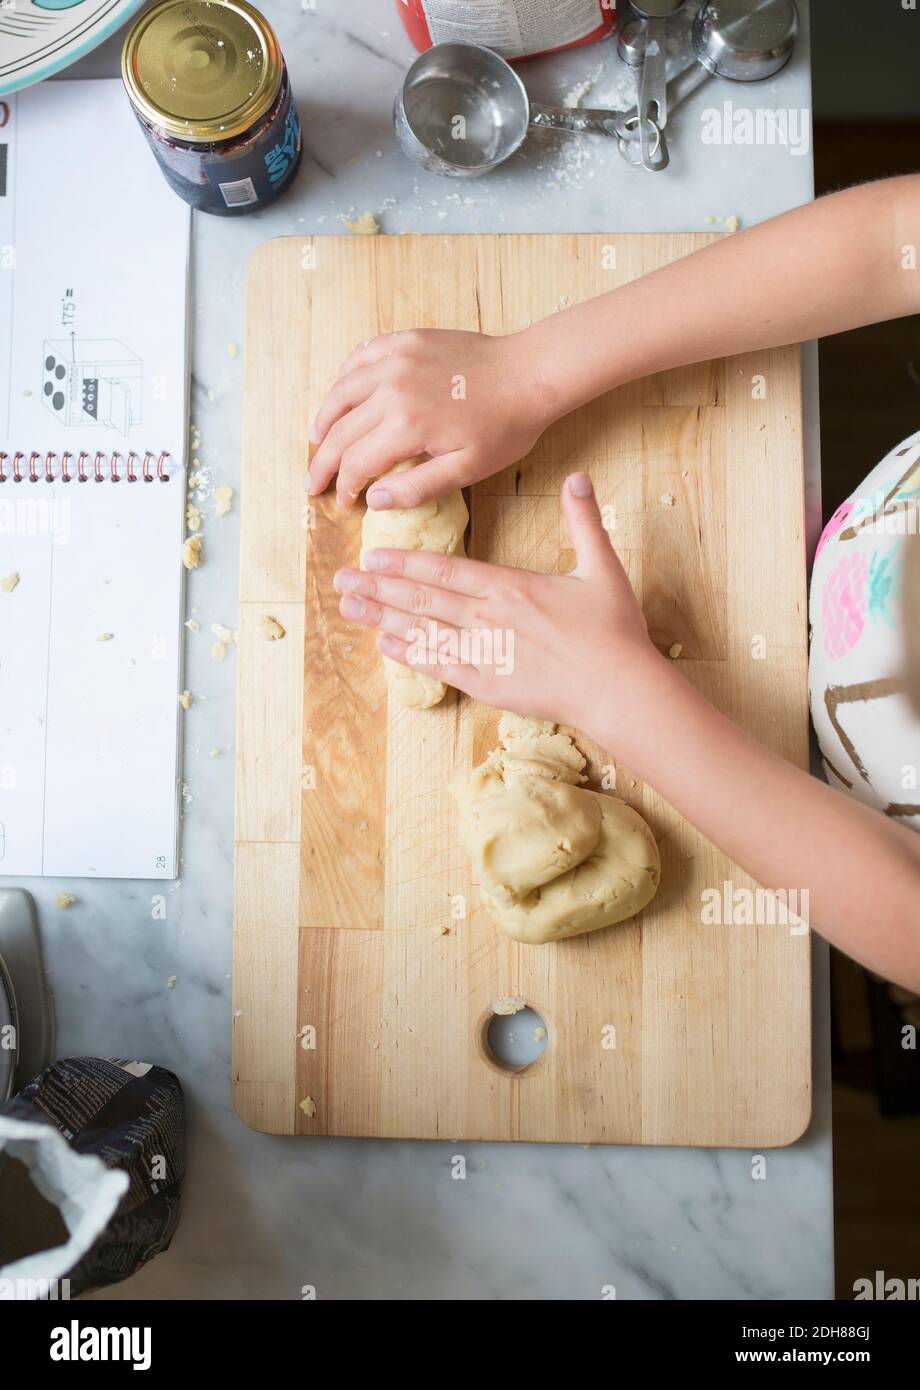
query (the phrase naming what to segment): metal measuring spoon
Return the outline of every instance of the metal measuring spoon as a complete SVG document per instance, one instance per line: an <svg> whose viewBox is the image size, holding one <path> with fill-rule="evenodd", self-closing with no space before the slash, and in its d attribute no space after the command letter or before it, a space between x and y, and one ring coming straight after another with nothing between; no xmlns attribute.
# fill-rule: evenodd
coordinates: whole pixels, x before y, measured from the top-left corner
<svg viewBox="0 0 920 1390"><path fill-rule="evenodd" d="M793 54L799 30L799 18L796 0L707 0L694 19L692 37L695 59L689 66L674 76L668 84L667 112L673 112L713 75L732 81L755 82L773 78L786 66ZM637 106L622 114L624 123L634 122L639 114ZM630 39L631 49L636 48L640 36L633 34Z"/></svg>
<svg viewBox="0 0 920 1390"><path fill-rule="evenodd" d="M659 171L668 165L667 147L661 134L667 122L666 42L667 38L667 20L683 8L684 0L632 0L632 8L645 24L644 42L641 46L641 60L638 66L638 96L637 105L639 117L636 123L640 150L639 163L647 169ZM658 133L658 150L654 153L649 136L649 123L653 123Z"/></svg>

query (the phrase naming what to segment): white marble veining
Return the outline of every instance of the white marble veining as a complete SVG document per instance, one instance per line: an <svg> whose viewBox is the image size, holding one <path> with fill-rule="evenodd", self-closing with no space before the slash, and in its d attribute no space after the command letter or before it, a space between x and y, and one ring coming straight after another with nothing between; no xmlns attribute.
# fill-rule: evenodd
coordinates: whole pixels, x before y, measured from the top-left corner
<svg viewBox="0 0 920 1390"><path fill-rule="evenodd" d="M170 1251L106 1297L298 1299L307 1284L323 1299L596 1299L612 1284L620 1299L829 1297L833 1289L825 951L816 947L816 1118L803 1141L768 1156L766 1181L752 1180L750 1152L280 1139L253 1134L236 1118L229 1097L234 655L220 666L209 659L211 622L236 626L238 515L206 523L207 563L190 581L188 602L203 630L186 641L186 683L197 698L185 721L183 876L167 890L166 920L151 917L151 898L160 884L34 881L57 1005L61 1054L88 1052L154 1060L176 1070L187 1092L190 1131L189 1168L181 1227ZM392 0L261 0L282 41L304 126L307 151L294 189L270 212L242 219L195 218L192 419L202 433L199 455L214 484L239 482L244 281L249 253L268 236L341 231L341 217L370 209L387 231L711 230L707 219L737 215L745 224L806 201L812 194L811 160L778 147L705 147L699 137L701 110L722 100L810 108L807 37L788 71L757 93L713 81L672 118L672 167L661 176L630 169L600 140L578 150L562 136L537 135L511 164L483 181L455 183L416 171L396 149L389 120L393 93L412 54ZM558 100L580 80L598 74L587 104L630 98L611 43L532 62L521 69L534 97ZM115 75L117 41L84 60L75 75ZM809 357L810 477L816 479L814 363ZM54 907L54 894L65 885L79 900L67 913ZM450 1157L466 1154L467 1179L451 1178Z"/></svg>

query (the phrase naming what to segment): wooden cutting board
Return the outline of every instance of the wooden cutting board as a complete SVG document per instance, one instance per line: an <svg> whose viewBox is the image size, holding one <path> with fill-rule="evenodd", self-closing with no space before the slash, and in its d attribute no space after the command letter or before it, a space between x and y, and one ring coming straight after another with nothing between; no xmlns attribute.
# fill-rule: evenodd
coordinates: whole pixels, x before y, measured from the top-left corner
<svg viewBox="0 0 920 1390"><path fill-rule="evenodd" d="M808 939L782 926L716 925L703 921L703 890L755 886L658 796L618 766L617 789L652 825L662 855L662 889L639 919L543 948L511 943L492 926L461 850L448 782L494 747L497 715L462 696L424 713L389 707L373 636L340 620L331 575L358 555L361 507L344 517L325 497L311 510L304 491L309 423L350 348L374 334L417 325L506 332L634 278L716 239L689 235L284 238L263 244L251 261L248 284L237 752L233 1090L237 1111L251 1127L270 1133L758 1147L787 1144L802 1134L810 1115L810 960ZM682 643L681 669L710 699L781 754L807 767L806 607L800 371L797 349L709 363L630 384L555 425L522 463L471 489L469 552L479 558L561 573L572 566L557 497L566 472L588 468L659 647ZM495 1062L484 1040L493 1002L503 995L524 997L546 1020L550 1042L542 1058L519 1072ZM616 757L580 739L594 777ZM283 624L285 638L270 643L258 631L265 615Z"/></svg>

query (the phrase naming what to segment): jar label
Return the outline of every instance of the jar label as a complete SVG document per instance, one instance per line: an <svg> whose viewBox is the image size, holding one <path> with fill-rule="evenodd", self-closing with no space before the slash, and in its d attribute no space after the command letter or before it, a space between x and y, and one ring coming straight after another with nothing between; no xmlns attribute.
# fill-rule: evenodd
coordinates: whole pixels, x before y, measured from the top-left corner
<svg viewBox="0 0 920 1390"><path fill-rule="evenodd" d="M562 47L582 40L599 29L614 8L612 0L421 0L433 43L463 40L479 43L506 57L517 57Z"/></svg>

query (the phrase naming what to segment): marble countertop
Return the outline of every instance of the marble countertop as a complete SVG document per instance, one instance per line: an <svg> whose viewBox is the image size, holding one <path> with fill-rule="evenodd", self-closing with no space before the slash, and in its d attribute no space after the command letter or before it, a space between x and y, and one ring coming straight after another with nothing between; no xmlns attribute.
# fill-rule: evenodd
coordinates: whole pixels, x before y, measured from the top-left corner
<svg viewBox="0 0 920 1390"><path fill-rule="evenodd" d="M247 1131L231 1107L230 1082L234 661L211 662L209 624L237 625L238 517L207 522L208 564L190 577L188 603L203 631L187 638L186 684L197 696L185 724L183 861L180 880L168 888L166 920L156 920L151 899L163 886L139 882L25 882L38 901L58 1016L60 1054L97 1053L157 1061L178 1072L186 1091L190 1126L189 1167L180 1228L170 1251L104 1297L296 1299L311 1285L320 1299L598 1299L612 1285L619 1299L827 1298L833 1291L832 1210L826 952L816 944L815 1113L803 1140L767 1156L765 1180L757 1180L747 1151L388 1142L273 1138ZM387 232L713 230L732 215L747 224L809 200L813 193L811 151L702 143L701 113L708 107L766 105L811 112L807 32L789 69L757 90L710 81L672 119L672 164L661 176L630 169L605 142L536 134L512 163L484 180L455 183L416 170L397 150L390 125L391 98L413 53L391 0L261 0L285 51L304 128L305 158L293 190L267 213L231 220L196 216L194 226L192 419L202 436L198 453L211 485L238 484L244 295L247 258L264 238L341 231L343 218L371 210ZM557 101L587 81L589 104L630 105L630 83L610 43L533 61L520 69L534 98ZM812 353L806 354L810 515L817 518L816 375ZM66 76L116 75L119 42L109 42ZM65 885L79 900L68 913L54 908L54 894ZM468 1159L466 1180L452 1179L450 1158L458 1150Z"/></svg>

